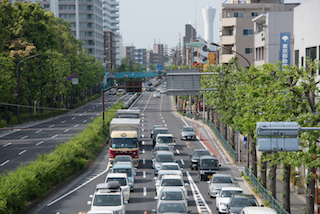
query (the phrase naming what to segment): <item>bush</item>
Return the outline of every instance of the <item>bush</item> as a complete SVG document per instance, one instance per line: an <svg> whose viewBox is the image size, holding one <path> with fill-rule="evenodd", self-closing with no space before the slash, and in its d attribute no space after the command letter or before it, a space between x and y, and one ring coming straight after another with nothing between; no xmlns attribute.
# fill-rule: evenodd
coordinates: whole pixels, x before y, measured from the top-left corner
<svg viewBox="0 0 320 214"><path fill-rule="evenodd" d="M97 118L80 134L70 140L68 144L64 143L59 144L54 151L41 155L33 162L25 166L21 166L15 171L11 171L4 174L0 175L0 214L9 214L20 213L35 199L45 194L54 187L70 178L73 174L82 169L94 158L104 144L106 139L110 122L115 115L116 109L121 109L123 105L120 101L106 112L105 129L103 130L103 125L102 117Z"/></svg>
<svg viewBox="0 0 320 214"><path fill-rule="evenodd" d="M1 119L0 122L0 128L6 127L7 126L7 122L3 119Z"/></svg>

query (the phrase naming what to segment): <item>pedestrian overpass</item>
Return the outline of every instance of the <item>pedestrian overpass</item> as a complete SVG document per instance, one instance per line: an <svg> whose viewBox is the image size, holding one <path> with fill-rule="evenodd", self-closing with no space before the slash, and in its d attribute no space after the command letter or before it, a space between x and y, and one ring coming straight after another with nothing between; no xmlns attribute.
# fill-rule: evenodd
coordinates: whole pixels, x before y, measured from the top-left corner
<svg viewBox="0 0 320 214"><path fill-rule="evenodd" d="M103 89L105 89L108 87L113 86L114 82L114 79L121 78L145 78L156 77L160 75L166 74L166 71L164 70L155 70L155 71L137 72L133 71L125 72L106 72L104 77L103 84Z"/></svg>

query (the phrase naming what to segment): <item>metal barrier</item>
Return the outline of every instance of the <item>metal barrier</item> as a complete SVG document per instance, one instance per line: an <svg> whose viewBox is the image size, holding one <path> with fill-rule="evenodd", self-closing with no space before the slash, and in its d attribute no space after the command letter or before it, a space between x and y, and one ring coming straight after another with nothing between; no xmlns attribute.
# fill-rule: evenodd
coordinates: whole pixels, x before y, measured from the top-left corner
<svg viewBox="0 0 320 214"><path fill-rule="evenodd" d="M246 165L245 168L245 173L250 179L252 183L261 195L265 201L266 199L270 205L277 213L278 214L289 214L274 198L262 185L257 179L251 171Z"/></svg>

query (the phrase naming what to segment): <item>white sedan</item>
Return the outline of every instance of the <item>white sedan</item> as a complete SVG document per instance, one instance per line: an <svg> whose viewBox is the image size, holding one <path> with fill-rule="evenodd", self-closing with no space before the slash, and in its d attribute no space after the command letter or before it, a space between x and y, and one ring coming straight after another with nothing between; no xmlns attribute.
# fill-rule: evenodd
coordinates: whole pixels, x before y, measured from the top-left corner
<svg viewBox="0 0 320 214"><path fill-rule="evenodd" d="M160 98L160 93L159 92L155 92L154 94L153 92L153 97L156 98Z"/></svg>
<svg viewBox="0 0 320 214"><path fill-rule="evenodd" d="M226 206L229 202L230 198L232 194L239 194L243 193L243 190L239 187L222 187L219 193L216 198L216 207L220 214L221 213L226 213Z"/></svg>

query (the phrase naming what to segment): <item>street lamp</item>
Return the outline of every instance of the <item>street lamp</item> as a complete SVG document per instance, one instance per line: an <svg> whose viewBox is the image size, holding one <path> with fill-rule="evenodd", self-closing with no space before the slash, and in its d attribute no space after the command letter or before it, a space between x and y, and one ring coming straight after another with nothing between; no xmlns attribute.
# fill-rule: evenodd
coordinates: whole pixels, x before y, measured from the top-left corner
<svg viewBox="0 0 320 214"><path fill-rule="evenodd" d="M209 43L211 44L219 47L224 48L231 51L236 53L245 59L249 65L250 68L251 64L248 59L241 54L227 47L220 45L216 43Z"/></svg>
<svg viewBox="0 0 320 214"><path fill-rule="evenodd" d="M19 121L20 117L19 106L20 97L19 86L20 88L19 79L20 75L19 74L19 65L24 61L28 59L33 58L39 56L39 54L34 54L36 55L33 55L21 60L17 65L16 71L17 79L17 117Z"/></svg>

